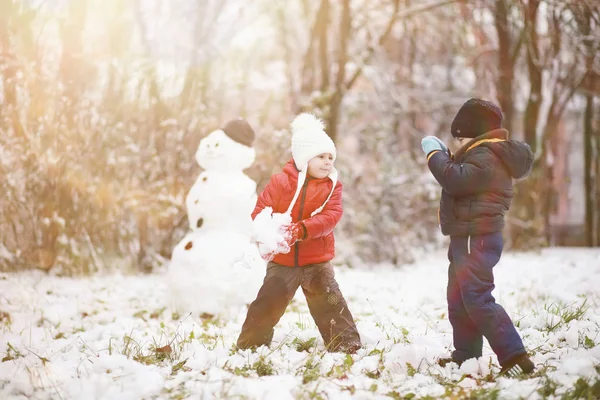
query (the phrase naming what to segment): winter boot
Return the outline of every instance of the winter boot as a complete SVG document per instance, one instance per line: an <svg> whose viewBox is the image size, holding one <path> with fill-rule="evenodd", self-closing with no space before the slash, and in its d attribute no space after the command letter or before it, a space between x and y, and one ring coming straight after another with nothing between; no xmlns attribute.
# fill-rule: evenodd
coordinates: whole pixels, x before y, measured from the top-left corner
<svg viewBox="0 0 600 400"><path fill-rule="evenodd" d="M350 342L350 343L339 345L335 351L336 352L340 352L348 354L356 354L358 350L362 349L362 345L358 342Z"/></svg>
<svg viewBox="0 0 600 400"><path fill-rule="evenodd" d="M527 355L528 354L523 354L516 356L509 360L503 365L499 374L501 376L505 376L511 378L517 378L524 375L528 375L532 373L535 369L535 365Z"/></svg>
<svg viewBox="0 0 600 400"><path fill-rule="evenodd" d="M451 357L444 357L446 358L441 358L437 360L437 364L441 366L441 367L445 367L446 365L450 363L454 363L458 365L459 369L463 362L464 361L459 361L454 359Z"/></svg>

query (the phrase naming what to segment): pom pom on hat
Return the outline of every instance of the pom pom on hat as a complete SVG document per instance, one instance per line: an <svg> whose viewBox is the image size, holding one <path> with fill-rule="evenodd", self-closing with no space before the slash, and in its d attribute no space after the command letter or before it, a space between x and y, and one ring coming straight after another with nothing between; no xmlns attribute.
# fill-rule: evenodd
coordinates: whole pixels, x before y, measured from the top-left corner
<svg viewBox="0 0 600 400"><path fill-rule="evenodd" d="M324 125L322 121L311 114L307 113L303 113L295 117L291 124L292 135L291 144L291 150L296 166L300 170L304 170L311 159L321 154L326 153L332 154L334 161L336 157L336 148L333 141L324 130Z"/></svg>

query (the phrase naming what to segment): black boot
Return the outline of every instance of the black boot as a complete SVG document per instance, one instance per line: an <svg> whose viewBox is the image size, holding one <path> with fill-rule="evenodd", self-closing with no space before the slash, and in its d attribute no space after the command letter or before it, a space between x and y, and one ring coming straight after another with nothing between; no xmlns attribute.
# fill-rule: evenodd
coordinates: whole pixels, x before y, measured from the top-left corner
<svg viewBox="0 0 600 400"><path fill-rule="evenodd" d="M360 342L349 342L351 343L341 344L336 348L331 350L331 351L336 352L340 352L348 354L356 354L358 350L359 350L363 347L362 346Z"/></svg>
<svg viewBox="0 0 600 400"><path fill-rule="evenodd" d="M446 358L441 358L437 360L437 364L441 366L441 367L445 367L447 364L452 363L452 362L457 364L460 369L461 364L462 366L463 361L456 360L451 357L444 357Z"/></svg>
<svg viewBox="0 0 600 400"><path fill-rule="evenodd" d="M502 366L500 373L501 376L505 376L511 378L518 378L519 376L528 375L535 371L535 365L527 355L528 354L521 354L510 359L506 362Z"/></svg>

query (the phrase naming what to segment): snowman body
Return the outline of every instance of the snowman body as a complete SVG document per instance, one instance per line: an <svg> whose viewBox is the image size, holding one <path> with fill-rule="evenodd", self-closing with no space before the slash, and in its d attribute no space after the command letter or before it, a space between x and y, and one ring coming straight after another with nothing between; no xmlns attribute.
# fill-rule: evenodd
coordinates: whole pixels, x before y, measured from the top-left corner
<svg viewBox="0 0 600 400"><path fill-rule="evenodd" d="M265 263L261 258L255 245L251 243L247 235L227 229L216 229L208 231L192 231L175 247L169 267L168 281L171 304L180 314L191 313L196 316L206 313L231 318L235 317L238 313L245 311L244 305L249 304L256 296L264 275Z"/></svg>
<svg viewBox="0 0 600 400"><path fill-rule="evenodd" d="M226 171L216 171L208 170L202 172L190 190L186 198L186 205L190 229L194 231L211 229L219 227L223 228L229 226L236 231L249 231L251 227L251 214L255 206L257 197L256 192L256 183L242 172ZM223 185L223 182L231 182L227 185Z"/></svg>

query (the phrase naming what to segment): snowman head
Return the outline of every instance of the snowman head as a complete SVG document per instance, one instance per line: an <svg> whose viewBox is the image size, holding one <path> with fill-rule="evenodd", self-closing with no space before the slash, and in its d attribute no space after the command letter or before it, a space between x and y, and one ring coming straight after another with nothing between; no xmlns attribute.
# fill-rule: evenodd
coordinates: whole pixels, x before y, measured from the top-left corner
<svg viewBox="0 0 600 400"><path fill-rule="evenodd" d="M255 149L251 147L254 136L254 132L247 122L241 119L236 119L227 123L224 128L213 131L207 136L201 140L195 156L196 160L200 166L206 170L218 170L241 171L251 166L255 159Z"/></svg>

